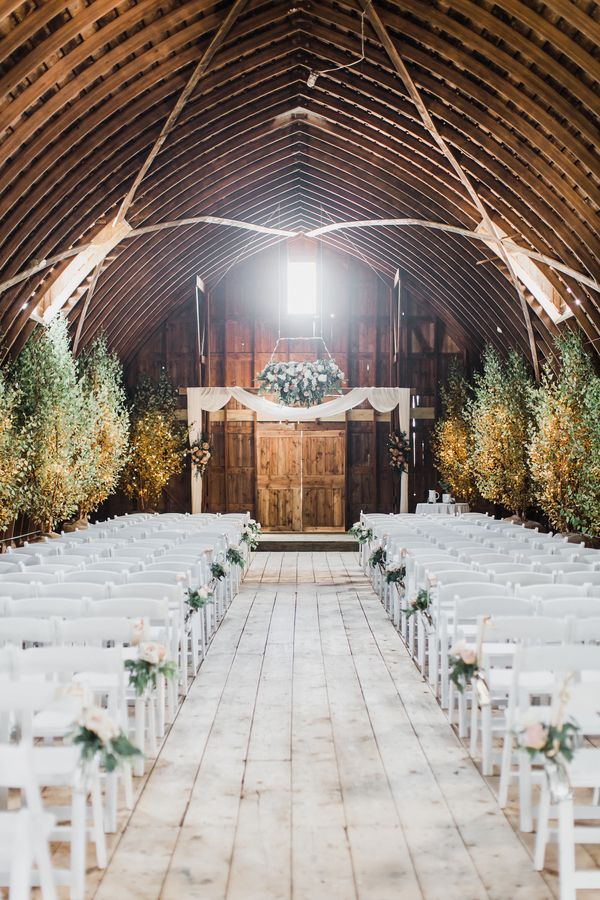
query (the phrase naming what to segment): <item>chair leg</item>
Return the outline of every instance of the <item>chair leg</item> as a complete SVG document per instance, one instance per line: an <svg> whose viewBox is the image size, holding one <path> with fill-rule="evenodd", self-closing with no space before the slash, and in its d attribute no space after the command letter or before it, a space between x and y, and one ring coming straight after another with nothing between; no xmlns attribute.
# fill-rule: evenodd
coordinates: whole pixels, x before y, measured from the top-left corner
<svg viewBox="0 0 600 900"><path fill-rule="evenodd" d="M570 797L559 802L558 807L559 858L560 894L560 900L576 900L575 875L575 847L573 802Z"/></svg>
<svg viewBox="0 0 600 900"><path fill-rule="evenodd" d="M479 709L474 696L472 698L471 711L470 734L470 747L469 751L472 758L476 757L477 753L477 749L479 732ZM483 710L482 712L482 729L483 727Z"/></svg>
<svg viewBox="0 0 600 900"><path fill-rule="evenodd" d="M533 831L532 796L532 790L531 767L530 761L525 751L520 750L518 754L519 780L520 829L523 833L529 833Z"/></svg>
<svg viewBox="0 0 600 900"><path fill-rule="evenodd" d="M481 733L482 755L482 775L489 776L493 775L493 767L492 727L493 721L491 705L482 707L481 714Z"/></svg>
<svg viewBox="0 0 600 900"><path fill-rule="evenodd" d="M158 675L157 680L156 698L157 706L157 718L156 723L157 735L161 740L164 736L165 732L165 709L166 705L165 688L165 680L164 675Z"/></svg>
<svg viewBox="0 0 600 900"><path fill-rule="evenodd" d="M107 833L115 833L117 829L117 784L118 776L116 772L106 774L105 786L106 786L105 810L104 821L104 828Z"/></svg>
<svg viewBox="0 0 600 900"><path fill-rule="evenodd" d="M498 801L500 808L505 808L508 801L508 792L511 774L512 753L513 739L512 734L507 730L504 736L501 764Z"/></svg>
<svg viewBox="0 0 600 900"><path fill-rule="evenodd" d="M136 697L135 704L135 745L141 750L142 756L134 758L133 769L135 776L143 776L145 764L145 710L146 702L144 697Z"/></svg>
<svg viewBox="0 0 600 900"><path fill-rule="evenodd" d="M534 853L534 868L540 872L544 867L546 847L549 837L550 793L546 781L544 780L541 787L541 792L538 813L537 829Z"/></svg>
<svg viewBox="0 0 600 900"><path fill-rule="evenodd" d="M124 800L126 809L131 810L134 804L133 799L132 766L128 763L123 763L120 772L123 784Z"/></svg>
<svg viewBox="0 0 600 900"><path fill-rule="evenodd" d="M147 700L147 739L148 753L151 757L156 758L158 752L157 748L156 731L156 716L155 697L151 695Z"/></svg>
<svg viewBox="0 0 600 900"><path fill-rule="evenodd" d="M83 785L73 787L72 799L70 838L71 847L70 852L70 879L71 885L70 900L85 900L85 882L86 862L85 858L86 840L86 795Z"/></svg>
<svg viewBox="0 0 600 900"><path fill-rule="evenodd" d="M99 777L97 772L91 786L92 822L93 839L95 844L96 858L98 868L103 869L107 867L107 854L105 834L103 823L103 804Z"/></svg>
<svg viewBox="0 0 600 900"><path fill-rule="evenodd" d="M36 828L36 832L35 839L33 843L33 855L38 872L41 891L43 900L56 900L56 893L51 858L46 834ZM29 883L27 886L27 893L23 896L29 896ZM14 896L16 897L21 896L15 891ZM13 896L12 890L10 896Z"/></svg>

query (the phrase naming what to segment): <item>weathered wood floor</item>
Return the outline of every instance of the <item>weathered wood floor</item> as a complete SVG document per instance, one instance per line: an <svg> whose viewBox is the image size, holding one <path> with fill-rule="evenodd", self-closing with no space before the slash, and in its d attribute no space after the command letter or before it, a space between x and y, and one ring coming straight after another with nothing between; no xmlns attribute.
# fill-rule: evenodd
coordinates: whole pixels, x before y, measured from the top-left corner
<svg viewBox="0 0 600 900"><path fill-rule="evenodd" d="M217 634L94 896L98 899L233 900L419 900L479 900L538 900L554 896L542 877L533 872L529 856L412 664L352 553L257 553L240 592Z"/></svg>

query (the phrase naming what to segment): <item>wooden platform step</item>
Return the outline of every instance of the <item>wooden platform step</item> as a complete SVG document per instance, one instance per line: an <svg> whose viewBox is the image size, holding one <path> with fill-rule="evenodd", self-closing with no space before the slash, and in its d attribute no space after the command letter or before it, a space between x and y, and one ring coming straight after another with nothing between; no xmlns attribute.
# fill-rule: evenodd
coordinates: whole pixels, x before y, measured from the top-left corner
<svg viewBox="0 0 600 900"><path fill-rule="evenodd" d="M285 552L289 553L304 552L358 552L358 543L349 535L342 532L334 533L296 533L292 534L278 533L262 533L257 552Z"/></svg>

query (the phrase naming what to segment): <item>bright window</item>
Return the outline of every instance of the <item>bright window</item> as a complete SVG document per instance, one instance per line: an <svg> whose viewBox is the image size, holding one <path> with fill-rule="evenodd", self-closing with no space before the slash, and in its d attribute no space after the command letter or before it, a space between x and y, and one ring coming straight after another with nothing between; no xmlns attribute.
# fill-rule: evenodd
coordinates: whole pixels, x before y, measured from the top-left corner
<svg viewBox="0 0 600 900"><path fill-rule="evenodd" d="M288 261L287 272L287 306L288 314L315 315L317 311L317 268L315 262L306 262Z"/></svg>

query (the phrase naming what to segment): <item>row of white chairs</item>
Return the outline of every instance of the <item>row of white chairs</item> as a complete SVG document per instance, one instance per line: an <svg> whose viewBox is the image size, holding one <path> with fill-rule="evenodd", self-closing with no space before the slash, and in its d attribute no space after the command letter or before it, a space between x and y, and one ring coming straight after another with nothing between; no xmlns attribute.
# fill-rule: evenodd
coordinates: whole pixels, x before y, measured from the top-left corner
<svg viewBox="0 0 600 900"><path fill-rule="evenodd" d="M387 584L384 571L371 571L374 585L415 659L453 721L457 708L459 736L468 737L471 756L480 756L483 774L490 775L498 764L500 771L499 803L506 806L510 784L518 783L521 829L530 831L537 820L534 865L543 869L548 841L557 833L559 844L561 900L574 900L578 889L600 887L600 870L576 870L576 842L600 842L600 829L582 828L574 822L600 818L600 751L588 743L578 750L567 772L577 792L576 804L571 795L553 806L541 757L533 760L515 742L515 732L533 713L546 723L559 703L563 717L571 712L580 724L582 741L600 736L600 719L597 702L600 686L600 551L565 544L564 539L535 534L524 535L525 528L506 523L492 524L486 516L447 520L405 517L365 516L362 523L373 528L376 543L362 549L361 558L364 566L373 547L383 541L389 560L406 565L405 590ZM484 686L483 703L479 679L459 693L449 678L449 649L460 640L478 659ZM430 602L427 612L407 618L407 604L418 590L428 591ZM540 803L534 811L532 785L540 787ZM550 821L558 822L558 829L550 829ZM494 739L502 745L496 751Z"/></svg>
<svg viewBox="0 0 600 900"><path fill-rule="evenodd" d="M226 579L218 582L214 602L191 614L185 603L185 592L208 583L212 562L225 563L226 548L237 545L247 515L226 517L156 516L125 516L58 539L12 551L1 560L19 560L17 571L0 572L0 802L0 873L15 897L28 897L31 883L41 883L43 897L56 897L56 885L67 884L71 898L83 900L85 893L85 856L88 839L95 845L97 866L106 866L105 832L116 829L119 790L123 792L125 806L132 806L132 769L127 764L112 775L101 771L96 763L81 769L78 748L69 743L74 715L70 690L68 710L56 706L56 691L74 680L106 708L136 744L151 756L177 709L177 684L168 685L159 677L156 688L139 698L127 683L124 661L137 655L135 643L141 633L164 644L182 674L180 688L185 695L189 674L195 674L209 641L239 586L240 574L237 566L227 567ZM69 841L71 855L66 869L57 871L50 866L49 841ZM70 793L68 808L58 811L45 808L46 789ZM6 788L17 788L25 799L23 809L6 808ZM133 762L133 774L143 774L142 756ZM2 841L5 833L15 836L5 847ZM14 762L16 750L25 764L19 767ZM1 771L5 759L8 771Z"/></svg>

